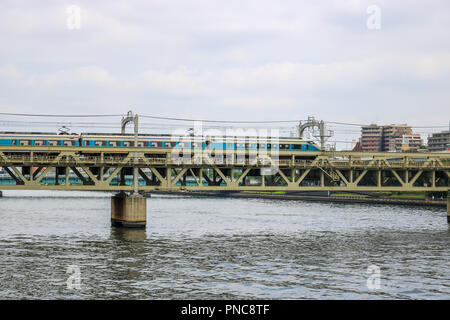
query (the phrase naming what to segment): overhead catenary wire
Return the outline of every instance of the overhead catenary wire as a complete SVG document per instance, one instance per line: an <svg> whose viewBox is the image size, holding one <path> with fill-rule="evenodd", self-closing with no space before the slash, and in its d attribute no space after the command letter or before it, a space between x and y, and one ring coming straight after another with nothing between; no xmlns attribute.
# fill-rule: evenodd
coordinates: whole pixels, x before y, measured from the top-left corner
<svg viewBox="0 0 450 320"><path fill-rule="evenodd" d="M293 119L295 120L218 120L200 119L188 118L166 117L150 115L145 115L139 114L139 117L157 120L174 121L193 122L216 123L241 124L265 124L288 123L298 123L308 120ZM14 113L0 112L0 115L7 116L34 117L70 118L90 118L113 117L123 117L125 114L80 114L76 115L62 114L44 114L22 113ZM323 120L327 124L347 126L354 126L358 127L369 126L368 124L342 122ZM409 126L413 128L424 129L437 129L448 128L448 125L433 125L431 126Z"/></svg>
<svg viewBox="0 0 450 320"><path fill-rule="evenodd" d="M81 115L71 115L51 114L41 114L21 113L10 113L0 112L0 115L8 116L12 116L33 117L49 117L70 118L79 118L100 117L120 117L124 115L122 114L101 114Z"/></svg>
<svg viewBox="0 0 450 320"><path fill-rule="evenodd" d="M202 119L182 118L162 117L146 115L139 115L139 117L155 119L163 120L182 121L193 122L226 123L297 123L300 121L307 121L305 120L214 120Z"/></svg>

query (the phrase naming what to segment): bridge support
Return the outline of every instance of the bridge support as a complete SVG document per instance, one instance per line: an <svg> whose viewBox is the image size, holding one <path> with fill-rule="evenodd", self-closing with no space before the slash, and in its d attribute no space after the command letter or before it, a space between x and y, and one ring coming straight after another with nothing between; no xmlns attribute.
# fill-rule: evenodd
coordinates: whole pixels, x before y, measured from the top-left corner
<svg viewBox="0 0 450 320"><path fill-rule="evenodd" d="M447 220L450 225L450 190L448 190L447 193Z"/></svg>
<svg viewBox="0 0 450 320"><path fill-rule="evenodd" d="M144 228L146 225L146 215L147 209L146 202L146 198L138 194L127 195L123 192L115 195L111 198L111 222L112 226L124 227L129 228Z"/></svg>

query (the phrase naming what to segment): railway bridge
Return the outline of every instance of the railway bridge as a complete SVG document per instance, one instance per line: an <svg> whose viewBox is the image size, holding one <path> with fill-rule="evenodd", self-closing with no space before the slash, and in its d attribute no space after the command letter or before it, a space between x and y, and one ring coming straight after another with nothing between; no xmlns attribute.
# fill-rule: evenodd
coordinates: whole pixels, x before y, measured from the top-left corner
<svg viewBox="0 0 450 320"><path fill-rule="evenodd" d="M213 150L184 150L183 157L175 156L173 150L160 148L140 148L61 146L0 146L0 165L5 171L8 178L13 183L3 183L0 178L0 190L92 190L116 192L111 201L111 218L114 225L131 226L146 226L146 199L138 195L138 191L166 190L263 191L312 191L319 190L342 191L401 191L414 192L437 191L448 192L450 185L450 153L382 153L354 152L294 151L277 151L276 157L266 153L262 156L257 151L247 150L239 155L237 151L226 156L219 155ZM447 198L447 219L450 224L450 198Z"/></svg>

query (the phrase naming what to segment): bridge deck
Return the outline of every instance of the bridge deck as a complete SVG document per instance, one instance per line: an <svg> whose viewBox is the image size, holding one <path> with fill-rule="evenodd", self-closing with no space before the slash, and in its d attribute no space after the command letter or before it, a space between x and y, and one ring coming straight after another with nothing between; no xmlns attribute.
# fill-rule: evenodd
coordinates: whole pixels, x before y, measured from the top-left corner
<svg viewBox="0 0 450 320"><path fill-rule="evenodd" d="M256 150L244 151L198 150L190 149L179 152L169 149L90 147L76 147L0 146L0 165L13 183L1 184L6 179L0 179L0 189L103 190L132 190L133 186L129 182L129 176L133 174L132 168L137 167L141 183L139 190L154 190L158 189L215 190L303 191L310 190L384 191L448 191L450 184L450 153L378 153L354 152L279 151L260 153Z"/></svg>

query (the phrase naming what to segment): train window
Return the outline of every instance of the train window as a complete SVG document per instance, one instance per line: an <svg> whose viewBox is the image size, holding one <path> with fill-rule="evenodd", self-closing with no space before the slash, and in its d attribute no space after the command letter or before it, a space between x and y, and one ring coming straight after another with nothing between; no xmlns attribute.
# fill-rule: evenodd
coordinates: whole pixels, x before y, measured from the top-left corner
<svg viewBox="0 0 450 320"><path fill-rule="evenodd" d="M95 146L105 146L107 145L107 141L103 140L104 141L98 140L96 141L95 142Z"/></svg>
<svg viewBox="0 0 450 320"><path fill-rule="evenodd" d="M123 141L123 146L126 147L133 147L134 145L134 141Z"/></svg>
<svg viewBox="0 0 450 320"><path fill-rule="evenodd" d="M138 141L137 144L138 147L144 147L144 141Z"/></svg>
<svg viewBox="0 0 450 320"><path fill-rule="evenodd" d="M306 144L305 146L305 150L308 150L309 148L309 144Z"/></svg>
<svg viewBox="0 0 450 320"><path fill-rule="evenodd" d="M58 146L58 140L48 140L48 145L51 146Z"/></svg>
<svg viewBox="0 0 450 320"><path fill-rule="evenodd" d="M162 147L162 142L157 142L153 141L155 142L151 142L151 147L159 148Z"/></svg>
<svg viewBox="0 0 450 320"><path fill-rule="evenodd" d="M174 146L176 144L173 142L165 142L165 147L170 148Z"/></svg>
<svg viewBox="0 0 450 320"><path fill-rule="evenodd" d="M109 146L112 147L117 147L119 145L118 141L110 141Z"/></svg>
<svg viewBox="0 0 450 320"><path fill-rule="evenodd" d="M23 146L27 146L31 145L31 140L20 140L20 145Z"/></svg>
<svg viewBox="0 0 450 320"><path fill-rule="evenodd" d="M289 144L279 144L279 149L282 150L289 150Z"/></svg>
<svg viewBox="0 0 450 320"><path fill-rule="evenodd" d="M63 142L64 144L62 145L67 146L72 146L74 145L74 141L68 140L64 140Z"/></svg>
<svg viewBox="0 0 450 320"><path fill-rule="evenodd" d="M302 145L298 144L293 144L292 147L292 149L299 150L301 150Z"/></svg>
<svg viewBox="0 0 450 320"><path fill-rule="evenodd" d="M201 148L201 143L199 142L192 142L192 147L195 148Z"/></svg>
<svg viewBox="0 0 450 320"><path fill-rule="evenodd" d="M34 143L35 146L44 146L46 144L45 140L35 140Z"/></svg>

